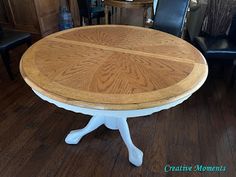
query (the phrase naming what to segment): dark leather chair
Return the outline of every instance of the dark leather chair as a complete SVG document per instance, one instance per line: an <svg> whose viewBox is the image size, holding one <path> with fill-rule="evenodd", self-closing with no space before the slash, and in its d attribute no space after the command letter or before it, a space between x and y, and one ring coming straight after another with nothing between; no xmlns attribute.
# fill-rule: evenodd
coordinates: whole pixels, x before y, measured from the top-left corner
<svg viewBox="0 0 236 177"><path fill-rule="evenodd" d="M153 24L153 28L159 30L172 34L176 36L181 37L182 35L185 22L186 15L188 10L190 0L158 0L158 3L156 8L156 12L154 16Z"/></svg>
<svg viewBox="0 0 236 177"><path fill-rule="evenodd" d="M0 53L9 76L12 79L14 79L14 77L11 70L10 66L10 62L9 51L10 50L22 44L26 43L29 45L31 45L31 35L27 33L13 31L3 30L0 25Z"/></svg>
<svg viewBox="0 0 236 177"><path fill-rule="evenodd" d="M80 24L82 27L82 23L83 17L88 18L89 24L90 25L92 25L92 19L96 18L97 20L97 24L100 24L100 18L105 16L104 7L102 4L97 2L96 5L97 6L92 6L92 1L90 0L77 0L79 8L80 18ZM110 17L111 15L109 11L109 13L109 24L110 22Z"/></svg>
<svg viewBox="0 0 236 177"><path fill-rule="evenodd" d="M211 59L226 60L234 60L234 65L233 74L231 78L232 85L236 77L236 51L236 13L233 17L230 29L228 35L214 37L209 35L201 36L195 38L195 42L197 47L203 54L207 60Z"/></svg>

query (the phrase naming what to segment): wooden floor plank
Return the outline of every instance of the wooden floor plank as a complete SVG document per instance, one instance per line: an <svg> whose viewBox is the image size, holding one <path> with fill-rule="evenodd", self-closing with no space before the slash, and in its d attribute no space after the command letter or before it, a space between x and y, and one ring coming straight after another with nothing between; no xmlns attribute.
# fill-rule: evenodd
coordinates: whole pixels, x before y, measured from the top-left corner
<svg viewBox="0 0 236 177"><path fill-rule="evenodd" d="M69 145L65 144L64 139L66 135L70 130L84 127L91 117L66 111L55 106L45 102L37 97L23 81L18 74L15 81L10 81L2 65L0 65L0 177L72 177L76 176L83 177L102 177L106 176L115 177L154 177L158 176L163 177L236 177L236 111L235 107L236 99L235 88L229 87L227 78L230 78L230 66L225 72L225 76L219 77L210 73L208 80L200 90L184 103L174 108L141 118L128 120L132 137L134 142L144 153L144 162L142 166L138 168L131 165L128 161L128 155L127 150L120 136L118 131L112 131L107 129L103 126L85 137L81 141L78 145ZM165 173L164 168L166 164L187 165L193 165L197 164L210 165L224 165L228 167L227 172L215 173L191 173L173 172ZM13 59L13 70L18 72L18 63L19 56L16 55L16 60Z"/></svg>
<svg viewBox="0 0 236 177"><path fill-rule="evenodd" d="M38 148L42 145L42 141L48 137L54 126L54 120L49 118L52 114L48 113L47 118L43 124L42 126L38 127L38 129L33 135L15 155L13 159L7 163L6 162L6 167L0 169L0 176L8 176L6 177L16 176L23 167L31 157Z"/></svg>
<svg viewBox="0 0 236 177"><path fill-rule="evenodd" d="M40 107L45 109L46 110L42 110L38 109L37 111L34 111L34 115L35 114L39 115L34 119L32 119L32 115L30 114L31 121L28 122L24 124L24 129L19 132L18 133L17 131L18 135L16 135L10 139L9 133L10 135L13 130L9 130L9 131L5 136L6 137L4 140L3 135L1 139L1 144L6 147L2 148L0 162L0 169L3 169L8 162L13 159L14 159L15 156L23 147L33 136L33 140L34 138L34 134L38 129L44 122L46 119L47 121L47 115L50 114L50 110L46 109L47 108L48 108L46 104L44 105L46 106L42 106L42 104L38 104ZM23 124L19 122L15 125L21 125ZM14 129L16 128L18 127L14 127ZM8 144L7 142L8 140Z"/></svg>
<svg viewBox="0 0 236 177"><path fill-rule="evenodd" d="M27 162L21 170L16 176L34 176L35 172L42 168L45 164L50 158L55 149L60 143L64 143L64 138L65 132L68 128L72 122L74 120L70 120L66 119L60 115L61 111L56 111L50 116L54 117L53 122L53 127L47 137L45 137L41 143L41 144L35 151ZM60 129L57 127L61 127Z"/></svg>

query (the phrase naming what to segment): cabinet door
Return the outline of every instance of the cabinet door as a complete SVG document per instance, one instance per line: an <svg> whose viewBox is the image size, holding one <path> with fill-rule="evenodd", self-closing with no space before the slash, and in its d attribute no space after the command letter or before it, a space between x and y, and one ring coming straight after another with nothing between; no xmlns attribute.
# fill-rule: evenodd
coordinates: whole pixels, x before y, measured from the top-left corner
<svg viewBox="0 0 236 177"><path fill-rule="evenodd" d="M59 15L59 0L34 0L36 8L39 21L40 29L41 29L41 33L43 36L47 35L56 31L58 31Z"/></svg>
<svg viewBox="0 0 236 177"><path fill-rule="evenodd" d="M12 17L13 23L16 29L17 29L34 33L39 33L39 27L38 22L34 1L30 0L8 0L9 5Z"/></svg>
<svg viewBox="0 0 236 177"><path fill-rule="evenodd" d="M6 9L10 8L8 7L7 6L6 0L0 0L0 24L8 25L12 23L11 22L9 11Z"/></svg>

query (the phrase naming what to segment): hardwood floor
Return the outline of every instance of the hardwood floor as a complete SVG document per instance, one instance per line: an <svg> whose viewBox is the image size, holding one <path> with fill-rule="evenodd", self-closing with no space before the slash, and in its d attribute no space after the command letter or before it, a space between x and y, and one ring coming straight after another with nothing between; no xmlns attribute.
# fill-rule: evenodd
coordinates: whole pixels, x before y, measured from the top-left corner
<svg viewBox="0 0 236 177"><path fill-rule="evenodd" d="M211 73L207 81L201 89L197 92L188 100L177 107L148 116L137 119L131 119L128 121L134 143L144 152L144 162L142 166L137 168L128 163L127 150L118 132L106 129L104 126L93 132L87 136L77 145L65 145L64 138L70 130L84 127L89 120L89 116L78 114L63 110L43 101L34 94L24 82L19 74L18 68L19 58L24 48L24 46L12 54L12 63L14 72L18 74L15 81L9 80L1 61L0 64L0 172L0 177L97 177L190 177L236 177L236 99L235 88L229 87L228 82L230 71L226 65L224 76L220 76L219 72ZM164 168L167 164L174 165L184 165L193 166L198 164L215 166L226 165L226 172L222 172L218 173L214 172L164 172Z"/></svg>

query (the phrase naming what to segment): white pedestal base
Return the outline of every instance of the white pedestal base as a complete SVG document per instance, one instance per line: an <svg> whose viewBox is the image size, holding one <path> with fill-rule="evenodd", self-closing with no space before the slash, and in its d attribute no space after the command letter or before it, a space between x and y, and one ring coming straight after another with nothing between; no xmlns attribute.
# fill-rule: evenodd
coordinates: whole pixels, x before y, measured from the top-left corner
<svg viewBox="0 0 236 177"><path fill-rule="evenodd" d="M78 144L82 137L94 130L98 128L100 126L104 124L107 128L114 130L119 130L120 133L122 138L128 149L129 156L129 160L133 165L137 166L141 166L143 161L143 152L134 145L131 138L128 125L127 122L127 118L108 117L98 116L93 116L87 125L82 129L74 130L69 133L64 141L68 144Z"/></svg>
<svg viewBox="0 0 236 177"><path fill-rule="evenodd" d="M119 130L120 134L128 149L129 157L129 161L136 166L141 166L143 159L143 152L136 147L133 143L131 138L127 122L127 118L132 118L149 115L162 110L168 109L177 105L181 103L187 99L192 95L190 94L173 102L155 107L151 108L142 109L136 110L114 110L94 109L81 107L67 104L57 101L46 96L34 90L33 90L40 98L53 104L61 108L78 113L82 113L84 114L93 116L92 118L85 128L71 131L66 137L65 142L69 144L75 144L79 143L80 139L87 134L96 129L103 124L110 129L115 130Z"/></svg>

